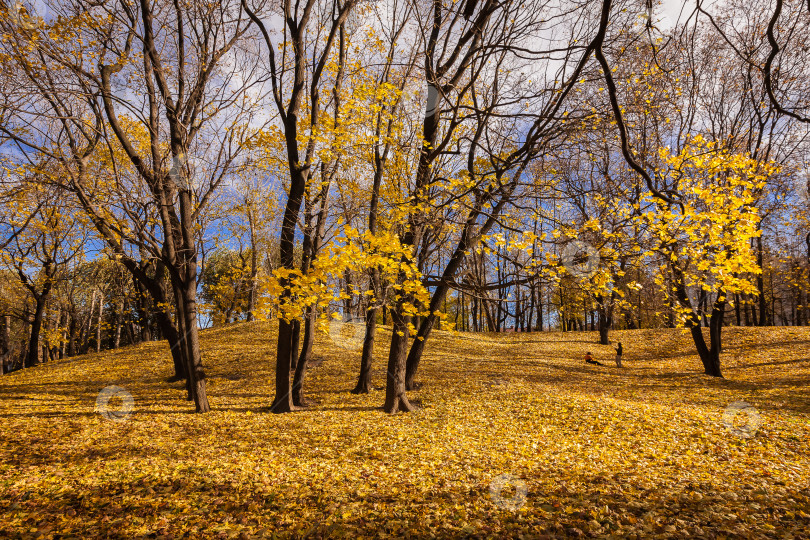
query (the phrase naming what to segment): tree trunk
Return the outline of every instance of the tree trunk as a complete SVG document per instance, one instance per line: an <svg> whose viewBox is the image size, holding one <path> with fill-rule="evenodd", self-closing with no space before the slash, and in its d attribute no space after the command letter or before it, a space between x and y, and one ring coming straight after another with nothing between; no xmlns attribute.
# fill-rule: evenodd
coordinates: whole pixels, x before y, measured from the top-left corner
<svg viewBox="0 0 810 540"><path fill-rule="evenodd" d="M371 374L374 346L376 335L377 323L376 319L379 308L376 308L366 311L366 325L361 360L360 371L357 383L351 393L356 394L366 394L370 392L371 388Z"/></svg>
<svg viewBox="0 0 810 540"><path fill-rule="evenodd" d="M74 311L71 317L68 333L69 333L68 352L67 350L68 357L74 357L76 354L76 340L77 324L78 318L76 312Z"/></svg>
<svg viewBox="0 0 810 540"><path fill-rule="evenodd" d="M29 368L38 364L40 359L40 345L39 345L46 300L45 295L39 295L36 299L35 310L31 324L28 351L24 367Z"/></svg>
<svg viewBox="0 0 810 540"><path fill-rule="evenodd" d="M191 261L185 275L187 282L181 290L181 297L177 307L182 306L182 312L178 315L183 318L185 334L182 340L186 345L186 351L188 355L186 361L187 380L192 390L192 395L197 413L204 413L210 411L210 407L207 397L205 376L200 351L196 295L196 269Z"/></svg>
<svg viewBox="0 0 810 540"><path fill-rule="evenodd" d="M609 345L609 329L612 321L606 316L604 306L598 309L599 336L601 345Z"/></svg>
<svg viewBox="0 0 810 540"><path fill-rule="evenodd" d="M428 309L429 314L423 319L417 330L417 336L412 345L407 358L406 377L406 388L411 391L414 387L414 379L427 341L437 318L435 314L444 300L449 289L471 246L478 242L481 235L486 234L492 226L491 219L486 222L477 234L473 235L473 230L478 214L473 212L468 218L458 243L445 268L440 282L432 295Z"/></svg>
<svg viewBox="0 0 810 540"><path fill-rule="evenodd" d="M90 311L87 317L86 326L82 323L82 335L80 341L81 352L85 353L89 351L89 346L90 335L92 331L92 322L95 311L96 300L97 296L97 291L93 290L91 298L91 302Z"/></svg>
<svg viewBox="0 0 810 540"><path fill-rule="evenodd" d="M407 399L405 381L406 357L408 351L409 333L407 317L402 316L402 305L397 305L391 312L393 329L388 362L386 382L386 395L384 407L385 412L391 414L401 411L409 412L414 409Z"/></svg>
<svg viewBox="0 0 810 540"><path fill-rule="evenodd" d="M104 298L103 294L99 294L99 306L97 322L96 333L96 342L95 347L97 353L101 351L102 332L103 316Z"/></svg>
<svg viewBox="0 0 810 540"><path fill-rule="evenodd" d="M163 334L169 345L174 367L174 374L168 381L173 382L188 379L188 372L183 352L183 345L181 342L181 337L170 316L162 309L158 309L155 313Z"/></svg>
<svg viewBox="0 0 810 540"><path fill-rule="evenodd" d="M60 333L59 356L60 360L65 358L66 352L66 348L68 336L67 334L69 322L71 318L71 315L66 307L64 310L63 320Z"/></svg>
<svg viewBox="0 0 810 540"><path fill-rule="evenodd" d="M737 327L742 326L742 322L740 302L740 297L738 293L735 293L735 298L734 302L736 319L736 323Z"/></svg>
<svg viewBox="0 0 810 540"><path fill-rule="evenodd" d="M300 320L296 319L292 321L291 353L291 363L290 367L291 371L295 371L298 366L298 358L300 341L301 327Z"/></svg>
<svg viewBox="0 0 810 540"><path fill-rule="evenodd" d="M249 299L247 311L247 321L251 322L255 320L255 310L258 282L257 278L258 274L258 250L254 219L252 208L248 208L248 215L249 227L251 246L251 259L250 282Z"/></svg>
<svg viewBox="0 0 810 540"><path fill-rule="evenodd" d="M714 306L710 326L710 347L706 344L698 316L692 308L688 314L686 325L690 330L698 353L704 368L705 374L722 378L719 356L720 350L720 334L722 326L722 320L726 300L720 292ZM681 305L685 307L690 305L682 273L676 267L673 272L675 283L675 291Z"/></svg>
<svg viewBox="0 0 810 540"><path fill-rule="evenodd" d="M542 332L544 324L543 318L544 314L543 313L542 289L542 284L538 284L537 293L537 313L536 330Z"/></svg>
<svg viewBox="0 0 810 540"><path fill-rule="evenodd" d="M297 361L293 382L292 398L294 406L304 407L303 386L308 364L311 358L311 354L314 341L314 336L316 321L315 306L308 306L306 314L301 351Z"/></svg>
<svg viewBox="0 0 810 540"><path fill-rule="evenodd" d="M11 318L9 315L5 315L0 318L2 322L2 328L0 331L0 375L8 373L11 366L10 358L11 352L11 337L10 333L11 329Z"/></svg>
<svg viewBox="0 0 810 540"><path fill-rule="evenodd" d="M119 302L117 305L117 311L115 317L116 323L115 330L113 336L113 341L112 345L113 349L118 349L120 346L120 341L122 325L123 315L123 302Z"/></svg>

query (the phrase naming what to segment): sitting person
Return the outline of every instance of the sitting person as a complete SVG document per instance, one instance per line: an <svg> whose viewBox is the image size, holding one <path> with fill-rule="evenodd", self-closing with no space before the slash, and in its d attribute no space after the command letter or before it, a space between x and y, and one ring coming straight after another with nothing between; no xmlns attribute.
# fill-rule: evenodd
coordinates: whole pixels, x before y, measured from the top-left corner
<svg viewBox="0 0 810 540"><path fill-rule="evenodd" d="M592 356L590 352L587 352L585 356L585 362L589 364L593 364L601 366L604 365L597 361L593 360Z"/></svg>

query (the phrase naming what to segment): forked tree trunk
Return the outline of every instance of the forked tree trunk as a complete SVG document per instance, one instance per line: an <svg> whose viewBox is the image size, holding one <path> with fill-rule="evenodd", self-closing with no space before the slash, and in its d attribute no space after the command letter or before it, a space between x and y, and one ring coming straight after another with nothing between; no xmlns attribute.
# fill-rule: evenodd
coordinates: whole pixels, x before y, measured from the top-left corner
<svg viewBox="0 0 810 540"><path fill-rule="evenodd" d="M398 305L391 312L393 327L386 378L386 395L384 407L385 412L391 414L401 411L409 412L414 409L407 399L405 381L406 357L408 351L409 333L407 318L402 316L402 306Z"/></svg>
<svg viewBox="0 0 810 540"><path fill-rule="evenodd" d="M717 377L723 378L720 366L721 332L726 301L721 290L713 307L710 324L710 344L707 345L702 331L700 319L693 309L689 310L686 326L690 331L699 356L703 365L705 374ZM685 307L690 305L682 273L676 266L673 272L675 284L675 290L679 303Z"/></svg>

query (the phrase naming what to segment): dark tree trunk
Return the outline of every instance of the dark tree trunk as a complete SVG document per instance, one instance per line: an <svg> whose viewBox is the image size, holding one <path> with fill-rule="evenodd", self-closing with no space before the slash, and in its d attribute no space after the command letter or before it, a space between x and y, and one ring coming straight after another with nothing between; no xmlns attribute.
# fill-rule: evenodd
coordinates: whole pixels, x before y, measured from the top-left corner
<svg viewBox="0 0 810 540"><path fill-rule="evenodd" d="M360 367L357 384L351 393L356 394L366 394L370 392L371 388L371 373L372 367L374 346L376 335L377 323L376 319L379 308L374 308L366 311L366 325ZM373 271L378 274L377 270Z"/></svg>
<svg viewBox="0 0 810 540"><path fill-rule="evenodd" d="M311 357L315 335L316 315L316 306L310 306L306 309L303 340L299 356L298 351L301 332L301 323L297 320L293 321L292 355L291 359L294 366L294 374L292 392L293 405L299 407L305 406L303 388L306 373ZM305 233L302 253L301 270L304 275L309 272L319 252L324 234L328 208L328 197L331 180L337 170L337 164L329 170L331 175L328 181L324 181L319 195L320 207L315 226L311 227L313 204L307 197L305 207Z"/></svg>
<svg viewBox="0 0 810 540"><path fill-rule="evenodd" d="M68 348L67 353L68 357L74 357L76 354L76 340L77 322L78 318L74 310L71 318L69 328L69 337Z"/></svg>
<svg viewBox="0 0 810 540"><path fill-rule="evenodd" d="M432 295L428 309L429 314L423 319L418 327L417 336L412 345L407 358L406 379L406 388L411 391L414 387L414 378L416 373L428 339L437 318L435 314L444 300L449 289L471 246L478 242L479 238L490 230L495 221L492 215L476 234L472 232L479 215L478 211L472 211L468 217L458 243L445 268L440 282Z"/></svg>
<svg viewBox="0 0 810 540"><path fill-rule="evenodd" d="M170 316L161 309L156 312L156 317L166 340L168 341L172 358L174 369L174 374L168 381L173 382L189 378L183 355L183 349L177 329L172 322Z"/></svg>
<svg viewBox="0 0 810 540"><path fill-rule="evenodd" d="M735 293L735 298L734 302L736 319L736 323L737 327L742 326L742 322L740 302L740 297L738 293Z"/></svg>
<svg viewBox="0 0 810 540"><path fill-rule="evenodd" d="M706 344L699 318L693 309L688 313L686 325L690 330L698 353L704 368L705 374L722 378L719 355L721 346L720 341L724 310L726 301L721 292L713 307L710 325L710 346ZM679 302L685 307L690 305L684 282L683 276L679 269L674 269L675 289Z"/></svg>
<svg viewBox="0 0 810 540"><path fill-rule="evenodd" d="M9 372L11 364L10 360L11 352L11 319L9 315L3 315L0 319L2 325L2 329L0 329L0 375L4 374Z"/></svg>
<svg viewBox="0 0 810 540"><path fill-rule="evenodd" d="M387 369L386 386L386 397L384 407L385 412L391 414L401 411L409 412L414 409L409 402L406 393L405 379L406 357L408 351L409 333L407 318L401 315L402 311L401 305L391 310L393 329Z"/></svg>
<svg viewBox="0 0 810 540"><path fill-rule="evenodd" d="M610 326L612 322L610 317L605 314L605 309L601 307L598 311L599 323L599 336L601 345L609 345L609 332Z"/></svg>
<svg viewBox="0 0 810 540"><path fill-rule="evenodd" d="M538 284L537 297L537 330L541 332L543 331L544 324L543 317L544 316L543 311L544 306L542 299L542 284Z"/></svg>
<svg viewBox="0 0 810 540"><path fill-rule="evenodd" d="M314 334L316 319L315 308L311 305L307 310L304 326L302 345L300 355L297 360L297 364L294 375L293 384L293 405L302 407L305 406L303 394L303 385L314 342Z"/></svg>
<svg viewBox="0 0 810 540"><path fill-rule="evenodd" d="M101 352L102 334L103 317L104 309L104 295L100 293L99 296L99 307L97 319L96 334L96 339L95 348L96 352Z"/></svg>
<svg viewBox="0 0 810 540"><path fill-rule="evenodd" d="M435 314L442 302L457 271L460 266L464 256L463 251L458 250L451 258L443 274L442 281L436 288L431 298L428 310L429 314L422 321L417 331L417 339L414 340L407 357L405 383L408 390L414 389L414 378L423 354L425 346L437 319Z"/></svg>
<svg viewBox="0 0 810 540"><path fill-rule="evenodd" d="M197 414L210 411L210 405L207 398L205 375L200 350L196 295L196 264L192 262L187 262L188 267L185 273L186 283L182 284L180 292L182 296L178 303L178 307L182 306L182 312L177 314L183 318L185 334L181 339L186 345L186 351L188 355L186 359L187 380L191 388Z"/></svg>
<svg viewBox="0 0 810 540"><path fill-rule="evenodd" d="M92 326L93 316L95 312L97 294L97 290L93 290L91 301L90 311L86 320L86 325L82 324L82 335L80 340L81 352L86 354L90 349L90 336L92 332Z"/></svg>
<svg viewBox="0 0 810 540"><path fill-rule="evenodd" d="M26 357L25 364L26 368L32 367L39 363L40 357L40 348L39 344L42 327L45 306L50 290L50 286L46 285L42 293L35 297L35 310L31 324L31 330L28 349L28 353Z"/></svg>
<svg viewBox="0 0 810 540"><path fill-rule="evenodd" d="M174 367L174 375L169 378L169 382L175 382L181 380L187 380L187 399L192 400L190 383L188 381L187 355L185 337L187 333L184 329L185 325L178 314L178 325L175 326L168 308L169 300L165 277L166 267L162 262L158 262L156 267L155 278L150 280L144 272L133 273L136 277L136 284L143 289L144 301L146 300L145 294L148 292L152 298L154 307L153 311L158 327L169 345ZM177 287L172 284L175 297L175 305L177 305L182 294ZM139 317L146 317L146 308L139 303ZM145 335L151 337L151 331L148 324L141 327L145 331Z"/></svg>

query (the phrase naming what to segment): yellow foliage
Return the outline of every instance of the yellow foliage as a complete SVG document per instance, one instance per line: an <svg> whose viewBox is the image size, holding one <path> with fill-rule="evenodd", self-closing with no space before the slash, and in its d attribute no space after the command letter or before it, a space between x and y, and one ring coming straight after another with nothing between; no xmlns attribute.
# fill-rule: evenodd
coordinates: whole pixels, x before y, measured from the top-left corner
<svg viewBox="0 0 810 540"><path fill-rule="evenodd" d="M810 412L808 408L810 367L801 344L810 340L808 328L726 329L724 363L732 377L721 381L700 374L685 330L620 331L615 334L625 345L624 369L584 365L581 355L590 349L598 361L612 357L613 348L594 345L596 333L465 334L454 337L436 330L427 348L419 377L425 386L410 395L423 409L394 417L382 413L383 391L358 396L348 393L356 380L357 358L319 334L314 351L325 360L309 374L307 392L319 405L297 414L268 414L275 372L266 356L277 338L268 323L243 323L202 332L212 413L189 415L182 383L166 384L172 361L165 343L153 342L0 376L0 537L125 537L259 538L464 537L571 536L574 529L599 537L761 537L764 531L805 526L810 518ZM124 422L107 421L93 409L100 389L117 384L133 395L134 411ZM724 410L739 400L752 404L761 420L751 438L738 437L724 422ZM524 483L526 495L521 505L510 488L493 497L498 480L510 476ZM381 346L375 359L374 382L384 382L386 349ZM380 328L380 344L390 338L390 329ZM516 500L515 511L502 503Z"/></svg>

